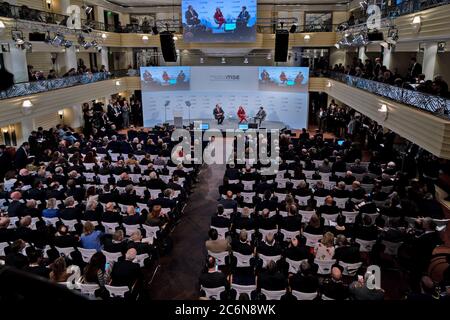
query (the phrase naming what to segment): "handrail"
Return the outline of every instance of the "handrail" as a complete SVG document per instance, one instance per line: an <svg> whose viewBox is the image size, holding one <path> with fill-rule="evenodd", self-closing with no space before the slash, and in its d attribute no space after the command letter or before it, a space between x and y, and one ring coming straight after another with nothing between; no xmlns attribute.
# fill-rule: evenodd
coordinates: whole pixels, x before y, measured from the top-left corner
<svg viewBox="0 0 450 320"><path fill-rule="evenodd" d="M450 119L450 100L443 97L428 94L417 91L391 85L363 78L352 76L346 74L334 72L328 72L325 77L344 83L349 86L357 88L391 100L400 103L428 112L436 116L447 119Z"/></svg>
<svg viewBox="0 0 450 320"><path fill-rule="evenodd" d="M87 74L65 77L55 79L13 84L13 86L6 90L0 92L0 99L5 99L35 94L75 86L98 82L100 81L109 80L122 77L127 76L127 70L119 70L111 73L109 72L102 72Z"/></svg>

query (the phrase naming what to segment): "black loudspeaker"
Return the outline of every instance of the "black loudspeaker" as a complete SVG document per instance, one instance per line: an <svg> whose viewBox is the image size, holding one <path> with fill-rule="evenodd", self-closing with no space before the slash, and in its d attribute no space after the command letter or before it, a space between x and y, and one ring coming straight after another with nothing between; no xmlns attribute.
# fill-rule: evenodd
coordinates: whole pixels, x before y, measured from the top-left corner
<svg viewBox="0 0 450 320"><path fill-rule="evenodd" d="M29 34L29 41L39 41L44 42L46 39L46 35L44 33L34 32Z"/></svg>
<svg viewBox="0 0 450 320"><path fill-rule="evenodd" d="M164 60L167 62L176 62L177 60L177 55L175 46L175 42L173 38L173 34L169 31L165 31L160 33L160 37L161 49L163 56Z"/></svg>
<svg viewBox="0 0 450 320"><path fill-rule="evenodd" d="M251 129L258 129L258 124L256 123L249 123L248 128Z"/></svg>
<svg viewBox="0 0 450 320"><path fill-rule="evenodd" d="M289 37L289 32L286 30L277 30L276 32L275 45L275 62L286 62L287 60L288 55Z"/></svg>
<svg viewBox="0 0 450 320"><path fill-rule="evenodd" d="M381 32L371 32L367 34L368 37L368 41L383 41L384 39L383 33Z"/></svg>

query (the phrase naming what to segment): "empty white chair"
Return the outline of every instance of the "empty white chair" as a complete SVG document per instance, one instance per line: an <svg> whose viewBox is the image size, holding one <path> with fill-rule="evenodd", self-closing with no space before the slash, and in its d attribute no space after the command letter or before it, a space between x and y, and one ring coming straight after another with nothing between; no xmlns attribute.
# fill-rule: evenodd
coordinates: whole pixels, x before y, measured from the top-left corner
<svg viewBox="0 0 450 320"><path fill-rule="evenodd" d="M281 210L277 213L282 217L287 217L288 216L288 212L286 211Z"/></svg>
<svg viewBox="0 0 450 320"><path fill-rule="evenodd" d="M106 285L105 287L108 291L110 293L111 297L121 297L123 298L128 291L129 293L130 289L126 286L114 286Z"/></svg>
<svg viewBox="0 0 450 320"><path fill-rule="evenodd" d="M146 232L146 238L156 239L157 237L157 232L161 229L157 226L154 226L142 225L143 228Z"/></svg>
<svg viewBox="0 0 450 320"><path fill-rule="evenodd" d="M120 157L120 153L110 153L111 160L114 162L117 162L118 160L119 155Z"/></svg>
<svg viewBox="0 0 450 320"><path fill-rule="evenodd" d="M253 190L253 185L254 187L255 182L254 180L250 181L243 180L241 181L244 187L244 190Z"/></svg>
<svg viewBox="0 0 450 320"><path fill-rule="evenodd" d="M237 267L250 267L250 259L254 256L252 255L244 255L238 252L233 252L233 255L236 257L237 261Z"/></svg>
<svg viewBox="0 0 450 320"><path fill-rule="evenodd" d="M322 295L321 299L327 301L334 301L335 299L328 297L324 295Z"/></svg>
<svg viewBox="0 0 450 320"><path fill-rule="evenodd" d="M83 163L83 165L87 171L93 171L93 167L95 166L95 163ZM87 175L85 174L84 174L85 176Z"/></svg>
<svg viewBox="0 0 450 320"><path fill-rule="evenodd" d="M306 239L306 246L313 247L317 245L321 239L322 239L323 235L316 235L304 232L303 235Z"/></svg>
<svg viewBox="0 0 450 320"><path fill-rule="evenodd" d="M218 266L222 266L225 265L225 257L228 256L228 252L226 252L214 253L208 250L208 255L214 257L216 259L216 263Z"/></svg>
<svg viewBox="0 0 450 320"><path fill-rule="evenodd" d="M370 216L370 217L372 220L372 224L374 223L376 218L378 217L379 213L364 213L362 214L364 218L366 216Z"/></svg>
<svg viewBox="0 0 450 320"><path fill-rule="evenodd" d="M279 290L275 291L269 290L261 289L261 292L265 295L267 300L280 300L281 298L286 292L285 290Z"/></svg>
<svg viewBox="0 0 450 320"><path fill-rule="evenodd" d="M201 289L202 290L205 292L207 298L216 300L220 300L220 294L225 291L225 287L223 286L215 288L207 288L202 286Z"/></svg>
<svg viewBox="0 0 450 320"><path fill-rule="evenodd" d="M274 261L275 262L281 259L281 255L270 256L266 256L261 254L259 254L259 258L261 258L263 262L263 268L267 266L267 265L270 261Z"/></svg>
<svg viewBox="0 0 450 320"><path fill-rule="evenodd" d="M97 251L94 249L90 249L78 248L78 249L82 256L83 261L87 263L89 262L91 258Z"/></svg>
<svg viewBox="0 0 450 320"><path fill-rule="evenodd" d="M318 294L317 292L310 293L302 292L294 290L292 290L292 295L296 297L299 300L312 300L316 298Z"/></svg>
<svg viewBox="0 0 450 320"><path fill-rule="evenodd" d="M298 272L300 268L300 266L302 262L307 260L308 259L303 260L299 260L299 261L292 260L288 258L286 258L286 261L289 265L289 272L294 274Z"/></svg>
<svg viewBox="0 0 450 320"><path fill-rule="evenodd" d="M159 195L161 192L161 190L157 189L148 189L148 190L150 193L151 199L157 199Z"/></svg>
<svg viewBox="0 0 450 320"><path fill-rule="evenodd" d="M360 244L360 252L369 252L371 251L373 246L376 242L376 240L373 240L369 241L356 238L355 241L356 243Z"/></svg>
<svg viewBox="0 0 450 320"><path fill-rule="evenodd" d="M385 247L384 253L388 255L397 256L398 250L403 243L404 242L394 242L383 240L382 239L382 243Z"/></svg>
<svg viewBox="0 0 450 320"><path fill-rule="evenodd" d="M361 184L361 187L367 192L365 193L370 193L373 189L374 185L372 184Z"/></svg>
<svg viewBox="0 0 450 320"><path fill-rule="evenodd" d="M231 286L235 291L236 289L236 299L238 299L240 295L244 293L249 295L250 296L252 291L256 290L256 285L240 285L233 283L232 282Z"/></svg>
<svg viewBox="0 0 450 320"><path fill-rule="evenodd" d="M361 267L362 266L362 262L354 263L346 263L341 261L340 260L339 265L343 267L343 272L342 274L346 276L355 276L357 272Z"/></svg>
<svg viewBox="0 0 450 320"><path fill-rule="evenodd" d="M317 273L321 275L328 275L331 273L331 269L332 267L336 262L336 260L335 259L327 260L321 260L315 259L314 262L315 263L318 265L318 269Z"/></svg>
<svg viewBox="0 0 450 320"><path fill-rule="evenodd" d="M108 180L110 177L110 175L99 175L97 176L99 179L101 184L106 185L104 184L108 184Z"/></svg>
<svg viewBox="0 0 450 320"><path fill-rule="evenodd" d="M334 200L336 203L336 205L337 207L342 209L345 208L345 205L348 200L348 198L334 198Z"/></svg>
<svg viewBox="0 0 450 320"><path fill-rule="evenodd" d="M322 197L314 196L314 198L317 202L317 206L320 207L318 206L324 205L326 197Z"/></svg>
<svg viewBox="0 0 450 320"><path fill-rule="evenodd" d="M94 181L95 173L90 172L92 173L85 172L84 174L83 172L84 177L85 177L87 182L92 182Z"/></svg>
<svg viewBox="0 0 450 320"><path fill-rule="evenodd" d="M253 197L255 196L255 192L241 192L241 196L243 197L244 201L244 203L253 203Z"/></svg>
<svg viewBox="0 0 450 320"><path fill-rule="evenodd" d="M100 288L98 284L85 284L80 282L76 284L78 285L77 286L80 290L82 294L89 295L90 297L94 297L95 293L96 290Z"/></svg>
<svg viewBox="0 0 450 320"><path fill-rule="evenodd" d="M129 174L130 179L135 183L139 183L140 181L141 176L142 178L141 174Z"/></svg>
<svg viewBox="0 0 450 320"><path fill-rule="evenodd" d="M310 170L312 171L307 170L303 170L303 174L304 173L306 178L308 179L312 179L312 177L314 173L314 171Z"/></svg>
<svg viewBox="0 0 450 320"><path fill-rule="evenodd" d="M107 252L109 251L102 250L102 253L105 255L107 262L117 262L118 260L122 255L122 253L120 252Z"/></svg>
<svg viewBox="0 0 450 320"><path fill-rule="evenodd" d="M280 231L284 236L284 241L291 241L291 239L295 238L301 232L297 231L290 231L283 229L280 230Z"/></svg>
<svg viewBox="0 0 450 320"><path fill-rule="evenodd" d="M349 211L342 211L342 215L346 218L345 222L350 224L355 222L356 217L358 214L358 212L356 211L351 212Z"/></svg>

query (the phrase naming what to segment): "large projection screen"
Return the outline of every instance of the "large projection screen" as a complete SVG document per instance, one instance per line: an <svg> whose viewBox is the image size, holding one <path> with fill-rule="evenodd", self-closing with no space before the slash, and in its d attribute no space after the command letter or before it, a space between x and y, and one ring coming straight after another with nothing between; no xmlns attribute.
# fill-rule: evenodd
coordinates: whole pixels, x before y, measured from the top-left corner
<svg viewBox="0 0 450 320"><path fill-rule="evenodd" d="M144 127L150 127L171 121L176 116L181 116L188 121L213 119L213 109L218 102L224 110L227 120L234 121L237 117L238 106L243 106L248 116L253 118L261 105L265 108L267 115L266 121L282 122L288 127L292 129L306 128L308 119L308 99L309 69L298 67L142 67L141 72L141 80L143 107Z"/></svg>
<svg viewBox="0 0 450 320"><path fill-rule="evenodd" d="M182 20L184 33L183 42L256 42L257 9L257 0L232 0L228 1L222 0L182 0Z"/></svg>

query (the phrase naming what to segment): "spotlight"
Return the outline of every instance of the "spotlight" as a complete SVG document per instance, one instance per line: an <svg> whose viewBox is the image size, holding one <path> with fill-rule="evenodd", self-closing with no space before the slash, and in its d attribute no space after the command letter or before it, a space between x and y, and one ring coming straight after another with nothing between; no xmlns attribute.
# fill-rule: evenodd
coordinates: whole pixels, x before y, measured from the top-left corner
<svg viewBox="0 0 450 320"><path fill-rule="evenodd" d="M307 33L304 37L305 42L306 41L309 41L311 38L312 37L308 34Z"/></svg>
<svg viewBox="0 0 450 320"><path fill-rule="evenodd" d="M249 62L248 58L247 57L245 58L243 63L246 64L250 63Z"/></svg>
<svg viewBox="0 0 450 320"><path fill-rule="evenodd" d="M63 45L63 44L65 40L65 39L64 35L60 34L61 33L56 33L54 37L51 42L52 45L55 46L59 46Z"/></svg>
<svg viewBox="0 0 450 320"><path fill-rule="evenodd" d="M63 46L67 48L70 48L73 44L73 42L69 40L65 40L63 43Z"/></svg>
<svg viewBox="0 0 450 320"><path fill-rule="evenodd" d="M295 22L291 27L289 31L291 33L295 33L297 29L297 25Z"/></svg>
<svg viewBox="0 0 450 320"><path fill-rule="evenodd" d="M29 100L25 100L24 102L23 100L22 107L26 108L30 108L34 106L33 105L31 101Z"/></svg>
<svg viewBox="0 0 450 320"><path fill-rule="evenodd" d="M226 60L225 57L222 57L221 59L221 63L224 64L226 64Z"/></svg>
<svg viewBox="0 0 450 320"><path fill-rule="evenodd" d="M25 41L24 38L22 31L16 30L15 30L11 32L12 36L12 39L15 41L16 45L23 45Z"/></svg>

